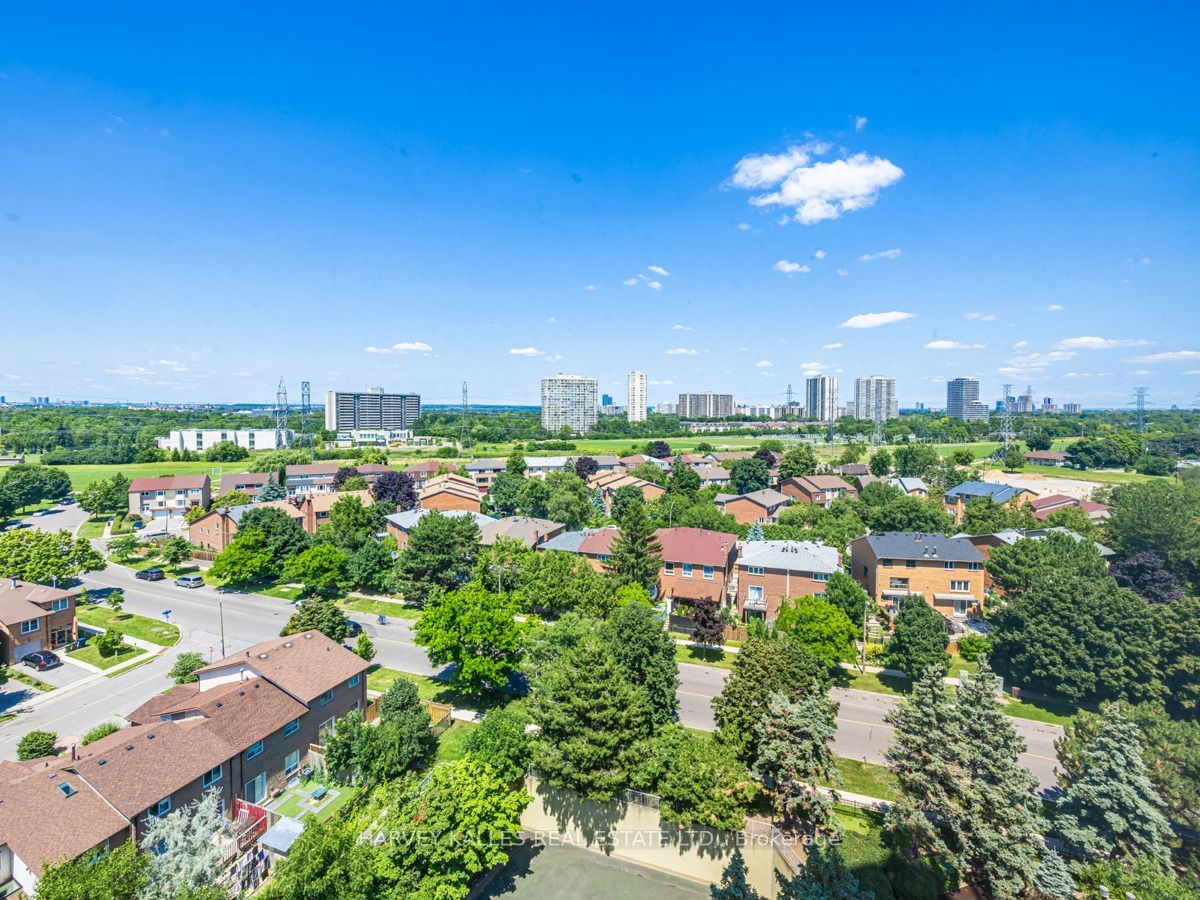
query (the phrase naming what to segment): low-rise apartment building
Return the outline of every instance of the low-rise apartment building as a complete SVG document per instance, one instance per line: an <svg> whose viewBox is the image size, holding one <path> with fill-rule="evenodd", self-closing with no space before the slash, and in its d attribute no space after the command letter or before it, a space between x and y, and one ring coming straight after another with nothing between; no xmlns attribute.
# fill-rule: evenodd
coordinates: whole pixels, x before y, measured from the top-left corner
<svg viewBox="0 0 1200 900"><path fill-rule="evenodd" d="M714 498L714 503L726 514L732 516L737 523L748 525L773 523L781 510L792 502L792 498L778 491L769 488L744 494L717 494Z"/></svg>
<svg viewBox="0 0 1200 900"><path fill-rule="evenodd" d="M597 474L588 479L587 484L589 491L600 490L606 511L611 511L613 495L622 487L631 486L639 490L644 500L649 501L662 496L666 492L663 487L654 483L626 474L623 469L611 472Z"/></svg>
<svg viewBox="0 0 1200 900"><path fill-rule="evenodd" d="M743 622L755 616L771 623L776 619L784 599L806 596L823 596L830 576L840 569L838 550L819 543L806 541L745 541L736 562L736 573L732 583L735 608Z"/></svg>
<svg viewBox="0 0 1200 900"><path fill-rule="evenodd" d="M443 461L437 460L425 460L408 466L401 470L412 478L415 489L419 492L424 486L428 480L438 475L442 470L447 468L447 464Z"/></svg>
<svg viewBox="0 0 1200 900"><path fill-rule="evenodd" d="M566 528L565 524L543 518L526 516L510 516L496 520L492 520L481 525L481 546L491 546L499 538L518 540L528 548L533 549L565 532Z"/></svg>
<svg viewBox="0 0 1200 900"><path fill-rule="evenodd" d="M425 509L436 509L441 511L454 510L463 510L478 513L481 509L481 501L480 490L472 479L454 474L444 474L428 480L419 494L418 504Z"/></svg>
<svg viewBox="0 0 1200 900"><path fill-rule="evenodd" d="M291 446L295 435L290 429L279 432L274 429L183 429L170 431L169 436L156 438L156 444L159 449L170 451L187 451L202 453L221 443L232 443L248 451L282 449Z"/></svg>
<svg viewBox="0 0 1200 900"><path fill-rule="evenodd" d="M374 502L370 490L357 490L310 494L299 499L296 506L301 515L301 525L308 534L314 534L321 525L328 522L331 509L338 501L348 497L357 498L364 507L370 507Z"/></svg>
<svg viewBox="0 0 1200 900"><path fill-rule="evenodd" d="M486 458L468 461L463 467L472 479L480 492L487 493L498 475L506 470L508 460L501 458Z"/></svg>
<svg viewBox="0 0 1200 900"><path fill-rule="evenodd" d="M75 641L77 637L75 610L77 593L39 584L22 582L16 579L4 579L0 584L0 664L13 666L29 653L42 650L53 650Z"/></svg>
<svg viewBox="0 0 1200 900"><path fill-rule="evenodd" d="M207 507L211 500L210 480L208 474L180 475L140 478L132 480L128 489L128 513L145 519L182 518L193 506Z"/></svg>
<svg viewBox="0 0 1200 900"><path fill-rule="evenodd" d="M867 535L850 542L851 573L877 606L893 615L908 596L919 595L948 620L981 616L985 591L984 557L970 541L937 534L913 532L889 532Z"/></svg>
<svg viewBox="0 0 1200 900"><path fill-rule="evenodd" d="M829 508L836 500L843 499L851 500L857 498L858 493L855 488L840 477L831 475L812 475L810 476L800 476L784 479L780 486L780 491L797 502Z"/></svg>
<svg viewBox="0 0 1200 900"><path fill-rule="evenodd" d="M297 497L308 494L327 493L334 491L334 480L339 467L338 463L314 463L310 464L290 465L285 468L285 485L289 497Z"/></svg>
<svg viewBox="0 0 1200 900"><path fill-rule="evenodd" d="M730 484L730 472L725 468L717 465L706 464L693 467L693 471L699 476L702 488L714 485L724 488Z"/></svg>
<svg viewBox="0 0 1200 900"><path fill-rule="evenodd" d="M268 484L276 481L277 475L273 472L243 472L241 473L226 473L221 476L220 485L217 495L217 500L233 491L245 493L253 500L257 498L260 491Z"/></svg>

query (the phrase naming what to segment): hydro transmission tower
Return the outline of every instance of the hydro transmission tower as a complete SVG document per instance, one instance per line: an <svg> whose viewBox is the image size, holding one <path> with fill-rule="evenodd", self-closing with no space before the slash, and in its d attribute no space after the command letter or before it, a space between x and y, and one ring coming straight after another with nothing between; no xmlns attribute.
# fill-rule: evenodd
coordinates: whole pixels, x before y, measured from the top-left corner
<svg viewBox="0 0 1200 900"><path fill-rule="evenodd" d="M886 414L882 407L883 401L882 392L876 390L873 414L873 423L872 444L879 447L884 441L884 434L883 430L884 418Z"/></svg>
<svg viewBox="0 0 1200 900"><path fill-rule="evenodd" d="M277 388L275 415L276 447L286 447L285 439L288 426L289 410L288 405L286 385L282 375Z"/></svg>
<svg viewBox="0 0 1200 900"><path fill-rule="evenodd" d="M311 417L312 413L311 400L311 389L310 382L306 380L301 382L301 433L299 443L300 447L307 448L314 446L313 436L311 428Z"/></svg>
<svg viewBox="0 0 1200 900"><path fill-rule="evenodd" d="M1136 412L1136 427L1139 432L1145 431L1145 412L1148 396L1148 388L1143 386L1135 388L1133 403L1134 403Z"/></svg>
<svg viewBox="0 0 1200 900"><path fill-rule="evenodd" d="M1013 433L1013 413L1011 400L1013 384L1004 384L1003 389L1003 395L1001 407L1001 427L1004 456L1008 453L1011 448Z"/></svg>
<svg viewBox="0 0 1200 900"><path fill-rule="evenodd" d="M469 410L468 385L465 380L462 385L461 413L460 432L460 449L466 449L469 438Z"/></svg>

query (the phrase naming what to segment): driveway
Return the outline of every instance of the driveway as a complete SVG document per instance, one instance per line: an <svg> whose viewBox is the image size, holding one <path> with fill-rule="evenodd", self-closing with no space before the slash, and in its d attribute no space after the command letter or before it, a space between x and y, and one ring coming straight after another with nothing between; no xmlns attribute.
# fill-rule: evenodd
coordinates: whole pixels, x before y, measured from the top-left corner
<svg viewBox="0 0 1200 900"><path fill-rule="evenodd" d="M73 503L68 505L57 505L27 517L23 521L36 530L52 532L62 530L66 530L72 533L88 518L88 514L77 505Z"/></svg>
<svg viewBox="0 0 1200 900"><path fill-rule="evenodd" d="M63 661L61 665L49 669L37 671L27 666L19 664L13 667L13 671L25 674L58 688L62 688L76 683L92 674L90 670L76 664L70 660L62 650L55 650Z"/></svg>

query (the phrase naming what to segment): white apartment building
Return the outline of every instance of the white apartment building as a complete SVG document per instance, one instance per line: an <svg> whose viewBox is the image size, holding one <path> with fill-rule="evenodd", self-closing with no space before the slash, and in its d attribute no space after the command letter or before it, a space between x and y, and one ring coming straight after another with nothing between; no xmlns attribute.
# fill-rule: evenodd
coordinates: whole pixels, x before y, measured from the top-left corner
<svg viewBox="0 0 1200 900"><path fill-rule="evenodd" d="M678 399L677 413L682 418L728 418L733 416L735 407L733 395L729 394L719 394L711 392L679 394Z"/></svg>
<svg viewBox="0 0 1200 900"><path fill-rule="evenodd" d="M368 387L364 392L349 392L327 391L325 406L325 430L332 431L410 429L422 413L420 395L388 393L381 387Z"/></svg>
<svg viewBox="0 0 1200 900"><path fill-rule="evenodd" d="M946 413L948 417L963 420L988 420L989 412L986 405L979 401L980 389L979 383L975 378L965 377L959 377L947 382L947 394Z"/></svg>
<svg viewBox="0 0 1200 900"><path fill-rule="evenodd" d="M896 384L894 378L878 375L855 378L853 414L858 418L872 421L894 419L899 417L898 401L896 395Z"/></svg>
<svg viewBox="0 0 1200 900"><path fill-rule="evenodd" d="M627 380L627 407L626 412L628 421L633 422L645 421L647 417L647 376L638 370L629 373Z"/></svg>
<svg viewBox="0 0 1200 900"><path fill-rule="evenodd" d="M286 429L282 434L282 440L277 439L277 432L273 429L182 429L170 431L169 436L156 438L156 445L163 450L187 450L200 453L219 443L231 442L250 451L280 449L288 447L292 444L294 433Z"/></svg>
<svg viewBox="0 0 1200 900"><path fill-rule="evenodd" d="M578 375L561 374L541 379L541 428L548 432L560 432L565 425L574 434L587 434L597 423L598 381L594 378Z"/></svg>
<svg viewBox="0 0 1200 900"><path fill-rule="evenodd" d="M806 383L806 402L805 406L808 418L821 422L834 422L838 416L838 380L835 376L821 375L807 378Z"/></svg>

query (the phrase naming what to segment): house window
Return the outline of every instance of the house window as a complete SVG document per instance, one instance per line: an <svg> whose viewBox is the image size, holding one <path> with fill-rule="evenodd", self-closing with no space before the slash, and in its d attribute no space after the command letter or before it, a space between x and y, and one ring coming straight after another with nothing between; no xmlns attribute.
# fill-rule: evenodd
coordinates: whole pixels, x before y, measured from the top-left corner
<svg viewBox="0 0 1200 900"><path fill-rule="evenodd" d="M969 611L969 601L966 599L954 599L954 615L961 616L967 615Z"/></svg>
<svg viewBox="0 0 1200 900"><path fill-rule="evenodd" d="M682 577L689 578L693 577L693 565L688 563L682 563Z"/></svg>
<svg viewBox="0 0 1200 900"><path fill-rule="evenodd" d="M815 572L811 574L814 581L822 582L826 582L829 580L830 574L825 572Z"/></svg>
<svg viewBox="0 0 1200 900"><path fill-rule="evenodd" d="M881 564L886 567L891 567L893 564L893 560L889 558L881 559Z"/></svg>
<svg viewBox="0 0 1200 900"><path fill-rule="evenodd" d="M703 566L703 580L714 580L714 568L711 566Z"/></svg>
<svg viewBox="0 0 1200 900"><path fill-rule="evenodd" d="M150 817L161 817L169 813L172 807L171 798L168 797L161 800L155 805L150 808L146 814Z"/></svg>
<svg viewBox="0 0 1200 900"><path fill-rule="evenodd" d="M978 571L982 568L982 564L977 562L968 563L968 570L973 571Z"/></svg>
<svg viewBox="0 0 1200 900"><path fill-rule="evenodd" d="M953 570L955 567L955 563L952 561L945 561L944 564L944 569L949 570Z"/></svg>
<svg viewBox="0 0 1200 900"><path fill-rule="evenodd" d="M69 600L65 598L51 600L51 612L60 612L68 609L70 604Z"/></svg>
<svg viewBox="0 0 1200 900"><path fill-rule="evenodd" d="M347 687L352 688L356 687L360 684L361 678L361 674L356 674L350 678L347 684Z"/></svg>
<svg viewBox="0 0 1200 900"><path fill-rule="evenodd" d="M675 562L664 562L664 574L668 576L675 576Z"/></svg>
<svg viewBox="0 0 1200 900"><path fill-rule="evenodd" d="M750 585L748 588L748 592L747 596L750 601L762 601L764 594L764 588L760 585Z"/></svg>
<svg viewBox="0 0 1200 900"><path fill-rule="evenodd" d="M222 777L223 768L220 764L205 774L202 779L202 787L207 788L219 781Z"/></svg>
<svg viewBox="0 0 1200 900"><path fill-rule="evenodd" d="M760 566L748 566L746 569L748 575L755 575L762 576L765 572L764 567Z"/></svg>
<svg viewBox="0 0 1200 900"><path fill-rule="evenodd" d="M896 589L907 590L909 587L909 578L904 578L892 577L889 581L889 587L892 589Z"/></svg>
<svg viewBox="0 0 1200 900"><path fill-rule="evenodd" d="M262 754L264 750L264 746L263 741L260 740L251 745L245 752L245 759L248 761L253 759Z"/></svg>
<svg viewBox="0 0 1200 900"><path fill-rule="evenodd" d="M296 733L299 728L299 719L297 718L288 723L283 730L283 735L286 737Z"/></svg>
<svg viewBox="0 0 1200 900"><path fill-rule="evenodd" d="M597 559L602 562L606 561L610 558L609 555L603 554L598 554Z"/></svg>
<svg viewBox="0 0 1200 900"><path fill-rule="evenodd" d="M320 705L325 705L332 701L333 697L333 693L331 690L323 693L320 698Z"/></svg>
<svg viewBox="0 0 1200 900"><path fill-rule="evenodd" d="M285 756L284 765L285 775L291 775L300 768L300 752L298 748Z"/></svg>
<svg viewBox="0 0 1200 900"><path fill-rule="evenodd" d="M912 559L904 561L907 568L915 568L917 565L917 561Z"/></svg>
<svg viewBox="0 0 1200 900"><path fill-rule="evenodd" d="M20 631L22 635L34 633L39 630L40 622L37 618L31 620L23 621L21 624Z"/></svg>
<svg viewBox="0 0 1200 900"><path fill-rule="evenodd" d="M266 773L264 772L244 784L244 796L247 802L254 804L258 803L266 796Z"/></svg>
<svg viewBox="0 0 1200 900"><path fill-rule="evenodd" d="M951 580L950 585L950 590L960 592L970 592L970 584L969 580Z"/></svg>

